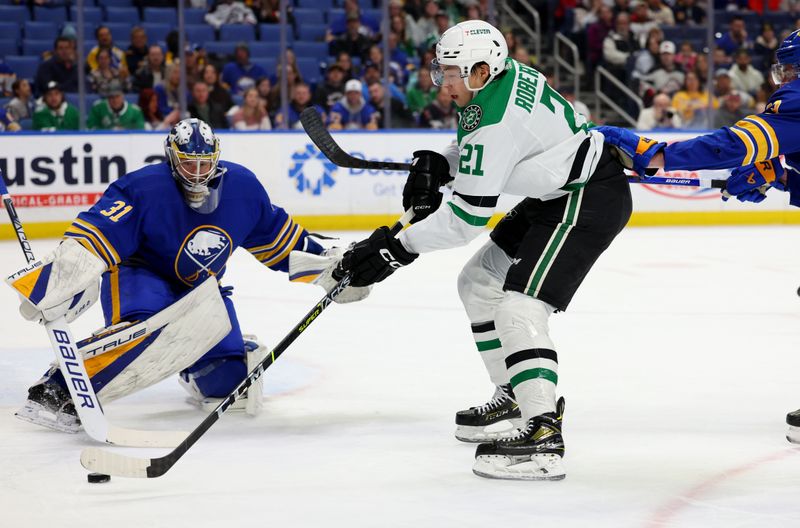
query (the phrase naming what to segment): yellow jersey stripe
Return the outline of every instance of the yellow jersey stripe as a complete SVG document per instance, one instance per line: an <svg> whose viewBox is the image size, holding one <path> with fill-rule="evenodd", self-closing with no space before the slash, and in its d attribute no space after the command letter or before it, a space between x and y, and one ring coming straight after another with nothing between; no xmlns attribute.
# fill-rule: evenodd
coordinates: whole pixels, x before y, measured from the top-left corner
<svg viewBox="0 0 800 528"><path fill-rule="evenodd" d="M780 153L780 147L778 138L772 126L765 120L757 115L751 115L744 119L759 124L765 133L769 141L771 147L768 160L777 157Z"/></svg>
<svg viewBox="0 0 800 528"><path fill-rule="evenodd" d="M756 145L756 151L754 159L749 163L769 159L769 147L767 138L763 131L754 123L744 120L742 120L736 123L736 126L750 133Z"/></svg>
<svg viewBox="0 0 800 528"><path fill-rule="evenodd" d="M293 234L299 229L301 229L299 225L292 223L292 228L286 232L275 248L269 251L265 251L261 252L253 253L258 260L263 261L282 251L285 248L287 241L291 239Z"/></svg>
<svg viewBox="0 0 800 528"><path fill-rule="evenodd" d="M119 280L119 268L115 266L111 269L109 274L110 284L110 292L112 307L112 325L120 323L121 318Z"/></svg>
<svg viewBox="0 0 800 528"><path fill-rule="evenodd" d="M109 267L115 263L111 254L98 237L91 231L76 223L73 223L70 227L67 232L76 235L81 235L89 239L97 250L98 254L100 254Z"/></svg>
<svg viewBox="0 0 800 528"><path fill-rule="evenodd" d="M109 253L111 255L113 264L117 264L122 261L114 247L103 234L101 230L89 223L77 217L74 223L80 225L93 234L102 242Z"/></svg>
<svg viewBox="0 0 800 528"><path fill-rule="evenodd" d="M286 245L284 250L278 255L268 261L264 262L264 265L269 266L276 264L286 258L291 251L297 243L303 231L303 229L298 225L296 230L289 244Z"/></svg>
<svg viewBox="0 0 800 528"><path fill-rule="evenodd" d="M268 250L273 249L283 236L293 222L292 217L288 218L276 237L270 244L248 248L246 248L248 252L254 253Z"/></svg>
<svg viewBox="0 0 800 528"><path fill-rule="evenodd" d="M740 129L734 126L735 127L730 127L730 131L734 133L742 142L746 149L746 153L740 165L746 165L751 164L755 154L754 143L746 133Z"/></svg>
<svg viewBox="0 0 800 528"><path fill-rule="evenodd" d="M90 234L78 229L73 225L67 229L64 235L65 238L71 238L79 242L84 247L104 262L108 268L112 266L112 264L108 255L104 252L97 239Z"/></svg>

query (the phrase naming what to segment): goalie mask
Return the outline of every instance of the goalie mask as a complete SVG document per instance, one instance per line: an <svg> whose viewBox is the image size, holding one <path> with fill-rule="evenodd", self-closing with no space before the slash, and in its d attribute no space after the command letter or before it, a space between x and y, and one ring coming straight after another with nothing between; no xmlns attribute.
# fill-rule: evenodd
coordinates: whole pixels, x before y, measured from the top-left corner
<svg viewBox="0 0 800 528"><path fill-rule="evenodd" d="M224 171L219 169L218 165L220 153L219 140L209 125L200 119L193 118L180 121L171 130L165 142L165 153L173 176L180 186L187 204L199 213L212 213L218 205Z"/></svg>
<svg viewBox="0 0 800 528"><path fill-rule="evenodd" d="M508 49L504 36L497 28L486 22L479 20L473 20L460 23L450 28L443 33L436 46L436 57L431 63L431 78L435 86L443 86L446 66L458 66L458 73L468 90L475 92L481 91L482 87L473 88L470 84L469 77L473 67L477 64L484 63L488 65L490 75L485 86L500 73L505 70L505 62L508 55Z"/></svg>

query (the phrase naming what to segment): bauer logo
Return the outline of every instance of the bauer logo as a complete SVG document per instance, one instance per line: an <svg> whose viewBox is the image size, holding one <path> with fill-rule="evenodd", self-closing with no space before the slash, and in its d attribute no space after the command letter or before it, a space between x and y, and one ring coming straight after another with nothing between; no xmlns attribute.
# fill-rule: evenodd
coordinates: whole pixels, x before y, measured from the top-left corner
<svg viewBox="0 0 800 528"><path fill-rule="evenodd" d="M337 166L329 160L312 144L307 144L304 150L298 151L292 154L292 165L289 170L289 177L295 180L295 187L299 192L318 196L322 194L325 188L332 188L336 183L334 176L337 170Z"/></svg>
<svg viewBox="0 0 800 528"><path fill-rule="evenodd" d="M702 188L686 185L686 181L696 180L698 176L697 172L685 171L673 171L662 174L666 179L666 185L659 185L643 183L637 186L642 188L649 192L663 197L668 199L697 201L698 200L718 200L720 195L718 189ZM676 185L669 185L673 180Z"/></svg>
<svg viewBox="0 0 800 528"><path fill-rule="evenodd" d="M175 259L175 273L181 281L190 286L198 284L210 276L216 276L221 272L232 252L232 239L223 229L210 225L203 225L195 229L185 237L184 241Z"/></svg>

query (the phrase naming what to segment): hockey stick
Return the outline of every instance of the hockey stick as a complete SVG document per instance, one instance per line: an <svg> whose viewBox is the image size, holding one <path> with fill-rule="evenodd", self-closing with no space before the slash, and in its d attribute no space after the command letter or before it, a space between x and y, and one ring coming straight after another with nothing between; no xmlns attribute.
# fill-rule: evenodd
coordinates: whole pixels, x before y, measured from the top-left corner
<svg viewBox="0 0 800 528"><path fill-rule="evenodd" d="M170 431L141 431L113 426L108 423L84 365L83 357L63 316L54 321L48 322L44 325L72 400L85 431L92 439L109 444L144 447L172 447L181 441L186 433ZM33 252L0 171L0 194L25 257L28 264L34 263L35 259Z"/></svg>
<svg viewBox="0 0 800 528"><path fill-rule="evenodd" d="M652 177L642 178L635 176L628 176L629 183L649 184L658 185L668 185L707 188L726 189L726 180L716 179L675 178L667 177Z"/></svg>
<svg viewBox="0 0 800 528"><path fill-rule="evenodd" d="M127 477L152 478L161 476L171 469L180 458L187 452L236 400L243 396L247 390L281 355L318 317L350 283L352 277L347 273L332 290L325 295L275 347L247 376L176 448L164 456L156 458L143 458L127 456L93 447L84 449L81 455L81 464L88 470L104 474ZM413 211L409 210L391 227L391 234L397 234L413 217Z"/></svg>

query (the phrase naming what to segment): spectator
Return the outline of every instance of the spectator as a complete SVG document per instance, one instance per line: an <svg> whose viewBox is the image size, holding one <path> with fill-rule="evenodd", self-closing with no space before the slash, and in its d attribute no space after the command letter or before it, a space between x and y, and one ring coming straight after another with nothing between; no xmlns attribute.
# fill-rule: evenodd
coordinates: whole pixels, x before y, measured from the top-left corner
<svg viewBox="0 0 800 528"><path fill-rule="evenodd" d="M151 89L164 81L167 67L165 61L163 50L159 45L154 44L149 47L147 56L144 62L135 73L135 77L133 83L134 90L137 92L147 88Z"/></svg>
<svg viewBox="0 0 800 528"><path fill-rule="evenodd" d="M406 96L408 108L413 114L418 115L430 104L436 99L437 93L430 76L430 67L427 65L420 65L419 72L416 84L408 89Z"/></svg>
<svg viewBox="0 0 800 528"><path fill-rule="evenodd" d="M241 1L227 0L219 0L205 16L205 21L217 30L224 24L249 24L253 25L257 23L256 17L252 10Z"/></svg>
<svg viewBox="0 0 800 528"><path fill-rule="evenodd" d="M130 33L130 44L125 53L126 66L128 71L134 74L144 65L149 54L148 40L145 30L139 26L134 26Z"/></svg>
<svg viewBox="0 0 800 528"><path fill-rule="evenodd" d="M283 70L286 72L287 79L288 92L291 97L293 88L297 85L303 83L303 80L296 65L289 63ZM276 111L282 106L281 98L281 86L280 79L277 79L270 90L270 94L267 107ZM277 67L281 68L281 64Z"/></svg>
<svg viewBox="0 0 800 528"><path fill-rule="evenodd" d="M174 109L169 115L165 116L160 112L158 104L158 97L155 91L151 88L145 88L140 91L139 96L138 104L143 114L145 130L170 130L180 119L180 110Z"/></svg>
<svg viewBox="0 0 800 528"><path fill-rule="evenodd" d="M511 30L506 30L503 34L505 39L508 50L509 55L512 55L516 51L516 47L522 44L519 37Z"/></svg>
<svg viewBox="0 0 800 528"><path fill-rule="evenodd" d="M17 78L16 73L4 62L0 58L0 96L7 97L13 95L13 85Z"/></svg>
<svg viewBox="0 0 800 528"><path fill-rule="evenodd" d="M336 55L336 63L341 65L345 73L345 82L350 79L357 77L358 73L352 61L351 55L347 52L342 51Z"/></svg>
<svg viewBox="0 0 800 528"><path fill-rule="evenodd" d="M18 79L12 84L12 89L14 97L6 104L6 110L13 120L18 121L25 119L32 119L35 109L35 102L32 94L32 90L30 84L27 79Z"/></svg>
<svg viewBox="0 0 800 528"><path fill-rule="evenodd" d="M360 31L361 25L359 18L357 14L349 14L347 20L347 24L345 33L335 39L329 41L329 55L336 56L342 52L346 52L351 56L356 56L364 60L366 60L369 49L372 44L372 40Z"/></svg>
<svg viewBox="0 0 800 528"><path fill-rule="evenodd" d="M604 49L604 41L614 28L615 24L612 11L610 7L604 5L599 8L598 21L592 24L587 27L587 47L588 45L587 57L591 72L598 65L603 57ZM525 64L529 64L526 60Z"/></svg>
<svg viewBox="0 0 800 528"><path fill-rule="evenodd" d="M97 68L91 72L89 78L92 90L96 93L107 93L109 85L113 82L118 83L123 91L129 91L128 77L122 75L122 72L116 68L112 67L112 62L111 53L108 49L102 48L96 53Z"/></svg>
<svg viewBox="0 0 800 528"><path fill-rule="evenodd" d="M232 98L228 90L221 83L217 69L213 64L206 64L202 71L202 81L209 87L209 100L215 103L226 112L234 106ZM263 77L259 79L264 79L267 77Z"/></svg>
<svg viewBox="0 0 800 528"><path fill-rule="evenodd" d="M516 47L515 52L510 56L515 60L525 65L529 66L533 65L532 57L529 51L525 46L520 45Z"/></svg>
<svg viewBox="0 0 800 528"><path fill-rule="evenodd" d="M743 107L742 100L739 94L734 92L727 95L722 99L722 106L716 112L714 116L713 123L713 128L729 127L733 125L743 118L749 113Z"/></svg>
<svg viewBox="0 0 800 528"><path fill-rule="evenodd" d="M754 52L762 57L757 66L760 70L765 71L769 70L774 58L774 54L779 44L779 42L775 34L774 27L770 24L766 22L762 24L761 32L754 42Z"/></svg>
<svg viewBox="0 0 800 528"><path fill-rule="evenodd" d="M398 87L406 85L406 80L404 68L405 64L400 64L390 59L389 66L389 80ZM377 66L380 76L383 77L383 66L384 62L383 55L383 51L381 47L377 45L372 45L369 50L368 55L368 62Z"/></svg>
<svg viewBox="0 0 800 528"><path fill-rule="evenodd" d="M752 107L754 109L754 113L763 113L769 100L777 88L775 86L772 82L765 82L759 90L757 90L754 103Z"/></svg>
<svg viewBox="0 0 800 528"><path fill-rule="evenodd" d="M740 98L743 107L749 108L753 106L753 98L748 94L735 89L733 86L729 71L725 69L719 69L715 74L715 83L714 96L720 101L725 97L731 94L737 94Z"/></svg>
<svg viewBox="0 0 800 528"><path fill-rule="evenodd" d="M221 107L209 100L209 88L204 82L200 81L195 83L192 89L192 101L187 108L191 116L202 120L209 124L214 129L225 129L229 128L225 112Z"/></svg>
<svg viewBox="0 0 800 528"><path fill-rule="evenodd" d="M271 122L267 111L266 104L258 95L258 91L254 86L244 91L242 105L232 107L229 114L230 118L231 128L237 130L272 130Z"/></svg>
<svg viewBox="0 0 800 528"><path fill-rule="evenodd" d="M338 102L344 95L345 71L339 63L334 63L327 68L326 75L324 82L318 84L313 99L315 104L325 109L326 112L330 110L334 104Z"/></svg>
<svg viewBox="0 0 800 528"><path fill-rule="evenodd" d="M141 130L145 129L143 112L136 104L130 104L126 101L121 83L115 80L108 84L102 94L104 98L96 102L91 109L87 121L87 128L91 130Z"/></svg>
<svg viewBox="0 0 800 528"><path fill-rule="evenodd" d="M76 64L75 40L65 37L57 37L54 46L54 54L50 59L46 60L40 64L37 70L35 82L36 91L40 94L44 94L51 82L57 83L61 90L69 92L78 92L78 74Z"/></svg>
<svg viewBox="0 0 800 528"><path fill-rule="evenodd" d="M691 42L687 41L681 42L680 51L676 54L675 61L678 66L685 72L694 71L698 55L694 50Z"/></svg>
<svg viewBox="0 0 800 528"><path fill-rule="evenodd" d="M337 18L331 21L329 33L334 36L339 36L346 32L346 27L350 19L355 17L359 22L359 31L369 38L380 31L380 22L373 17L364 14L361 10L357 0L345 0L344 5L344 15Z"/></svg>
<svg viewBox="0 0 800 528"><path fill-rule="evenodd" d="M95 31L95 36L98 44L90 51L86 59L87 65L92 72L98 68L97 55L101 49L109 50L111 58L111 67L125 72L127 76L127 71L125 59L125 52L114 45L112 34L109 28L101 25Z"/></svg>
<svg viewBox="0 0 800 528"><path fill-rule="evenodd" d="M272 86L271 80L267 77L262 77L257 80L256 87L260 98L268 105L269 103L269 99ZM275 111L272 109L270 109L267 105L268 111Z"/></svg>
<svg viewBox="0 0 800 528"><path fill-rule="evenodd" d="M634 2L632 6L633 10L630 21L631 23L631 29L635 36L641 40L645 35L649 35L650 31L655 28L658 28L658 24L653 20L651 19L647 4L642 0Z"/></svg>
<svg viewBox="0 0 800 528"><path fill-rule="evenodd" d="M364 100L362 93L362 83L355 79L350 79L345 86L345 96L332 107L329 116L329 127L331 130L352 129L360 129L377 130L377 117L375 108Z"/></svg>
<svg viewBox="0 0 800 528"><path fill-rule="evenodd" d="M398 34L400 47L410 56L414 55L417 47L415 37L417 29L415 19L408 13L403 10L403 0L390 0L389 5L390 30Z"/></svg>
<svg viewBox="0 0 800 528"><path fill-rule="evenodd" d="M749 52L745 49L741 49L735 53L736 64L730 68L729 72L733 87L752 95L760 88L764 81L764 77L762 73L752 66Z"/></svg>
<svg viewBox="0 0 800 528"><path fill-rule="evenodd" d="M41 131L75 130L79 130L79 114L76 108L65 101L63 93L58 82L54 81L50 81L46 86L44 91L43 100L44 105L33 114L33 129Z"/></svg>
<svg viewBox="0 0 800 528"><path fill-rule="evenodd" d="M646 45L644 49L636 53L633 71L631 75L633 78L638 79L654 70L659 62L659 52L661 43L663 40L663 32L658 28L653 28L648 32L646 40Z"/></svg>
<svg viewBox="0 0 800 528"><path fill-rule="evenodd" d="M288 107L288 128L293 129L302 129L302 125L300 122L300 115L302 111L309 107L315 107L316 111L322 115L324 120L326 113L322 107L312 104L310 87L304 83L297 83L294 87L291 93L292 95ZM279 113L276 117L276 123L283 123L283 115Z"/></svg>
<svg viewBox="0 0 800 528"><path fill-rule="evenodd" d="M677 25L701 26L705 24L706 16L706 12L704 8L697 5L696 0L677 0L673 9L675 21Z"/></svg>
<svg viewBox="0 0 800 528"><path fill-rule="evenodd" d="M702 53L697 55L695 61L693 70L697 75L700 80L705 80L710 78L710 72L707 54Z"/></svg>
<svg viewBox="0 0 800 528"><path fill-rule="evenodd" d="M610 32L603 42L603 59L606 66L619 78L624 80L626 76L625 71L630 55L638 49L637 41L630 30L630 18L627 13L621 12L616 17L614 30Z"/></svg>
<svg viewBox="0 0 800 528"><path fill-rule="evenodd" d="M729 31L723 34L716 42L717 47L723 49L726 55L730 56L737 50L741 48L752 49L753 42L748 38L744 18L738 15L734 15L730 20Z"/></svg>
<svg viewBox="0 0 800 528"><path fill-rule="evenodd" d="M591 112L586 104L581 101L576 99L575 94L573 89L569 87L564 88L560 88L559 91L564 98L573 106L575 112L582 114L586 119L588 121L592 121L592 117Z"/></svg>
<svg viewBox="0 0 800 528"><path fill-rule="evenodd" d="M465 16L465 20L484 20L485 18L483 11L480 4L476 3L472 3L467 6Z"/></svg>
<svg viewBox="0 0 800 528"><path fill-rule="evenodd" d="M362 95L367 99L368 97L368 92L367 87L376 82L382 82L382 77L379 66L369 61L364 67L362 83L363 89ZM401 100L405 105L406 97L402 90L394 83L390 83L389 87L392 97Z"/></svg>
<svg viewBox="0 0 800 528"><path fill-rule="evenodd" d="M685 75L684 87L675 94L672 99L672 106L680 117L684 127L696 128L705 126L705 112L709 106L708 94L703 88L702 84L697 76L693 71L689 71Z"/></svg>
<svg viewBox="0 0 800 528"><path fill-rule="evenodd" d="M164 81L162 83L155 85L154 90L157 95L159 103L159 110L163 116L169 115L174 109L179 109L180 77L180 69L178 63L174 63L167 67Z"/></svg>
<svg viewBox="0 0 800 528"><path fill-rule="evenodd" d="M674 15L672 9L666 5L660 0L647 0L649 17L653 21L661 27L665 26L670 27L675 25Z"/></svg>
<svg viewBox="0 0 800 528"><path fill-rule="evenodd" d="M387 92L383 85L379 81L368 86L368 103L372 105L376 110L377 115L376 120L378 128L382 129L386 129L386 121L384 113L385 103ZM392 96L389 103L390 105L392 128L411 128L416 124L413 115L406 106L403 101Z"/></svg>
<svg viewBox="0 0 800 528"><path fill-rule="evenodd" d="M676 48L673 42L669 41L663 41L660 46L660 66L648 74L642 77L642 86L641 90L646 93L649 89L655 92L663 92L670 96L678 91L684 82L684 73L679 70L676 65L674 60Z"/></svg>
<svg viewBox="0 0 800 528"><path fill-rule="evenodd" d="M726 54L722 48L716 47L712 55L714 68L716 70L722 68L728 69L733 65L733 61L731 57Z"/></svg>
<svg viewBox="0 0 800 528"><path fill-rule="evenodd" d="M22 129L20 125L8 111L7 108L0 108L0 132L16 132Z"/></svg>
<svg viewBox="0 0 800 528"><path fill-rule="evenodd" d="M640 112L636 127L637 130L644 131L659 128L680 128L682 123L676 111L670 107L670 98L667 94L659 93L653 99L653 106L644 109Z"/></svg>
<svg viewBox="0 0 800 528"><path fill-rule="evenodd" d="M433 101L423 109L420 115L419 123L421 128L444 129L452 129L456 128L458 121L458 117L457 110L449 94L444 90L440 90Z"/></svg>
<svg viewBox="0 0 800 528"><path fill-rule="evenodd" d="M234 56L234 60L225 65L222 71L222 80L229 88L231 94L236 95L255 85L255 80L261 77L267 76L267 72L260 66L250 62L250 53L248 45L242 42L236 45Z"/></svg>
<svg viewBox="0 0 800 528"><path fill-rule="evenodd" d="M259 23L278 24L281 22L280 13L280 0L254 0L252 4L254 13ZM287 2L286 11L287 21L291 26L296 23L291 2Z"/></svg>
<svg viewBox="0 0 800 528"><path fill-rule="evenodd" d="M422 15L417 19L416 24L417 29L415 39L416 46L419 47L424 45L428 36L437 33L437 28L436 17L439 10L438 6L434 0L429 0L424 3Z"/></svg>
<svg viewBox="0 0 800 528"><path fill-rule="evenodd" d="M451 25L450 19L447 13L443 10L438 10L434 18L435 25L434 30L425 34L423 39L420 45L425 48L435 47L436 44L442 35Z"/></svg>

